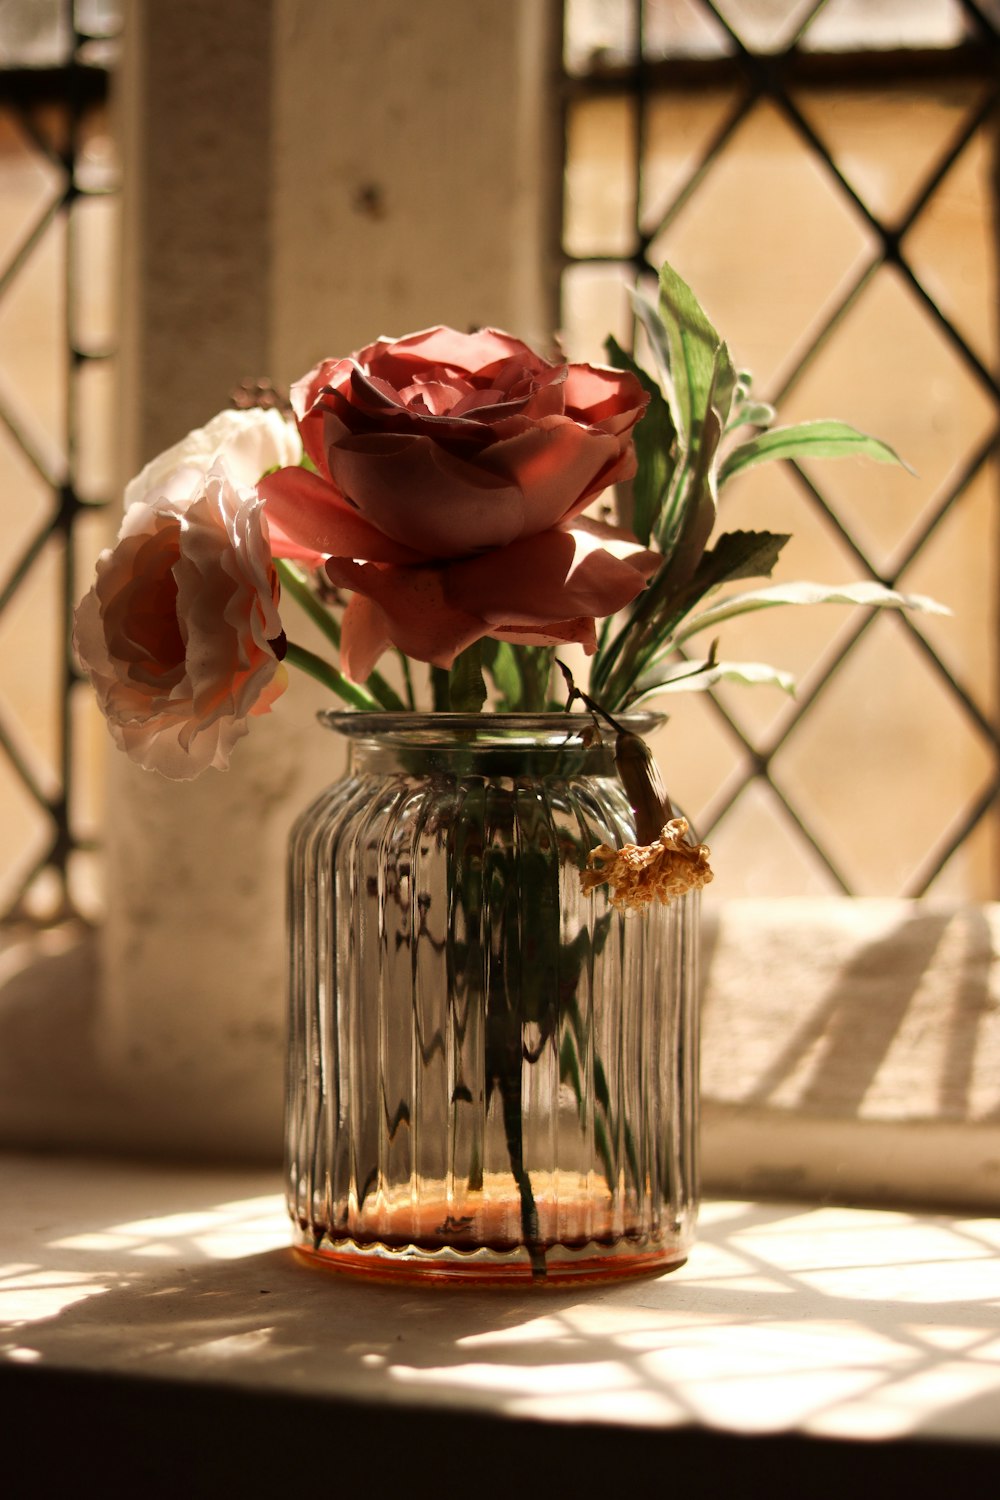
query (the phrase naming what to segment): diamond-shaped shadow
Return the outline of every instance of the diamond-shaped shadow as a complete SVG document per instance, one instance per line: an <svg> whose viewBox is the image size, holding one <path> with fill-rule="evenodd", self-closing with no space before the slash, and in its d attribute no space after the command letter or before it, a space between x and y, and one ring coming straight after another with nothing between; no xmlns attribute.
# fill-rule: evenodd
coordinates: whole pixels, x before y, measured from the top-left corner
<svg viewBox="0 0 1000 1500"><path fill-rule="evenodd" d="M695 194L649 249L654 265L667 258L698 287L698 296L718 329L723 331L740 364L750 366L760 387L771 382L799 348L812 342L812 329L823 324L876 251L875 236L804 141L773 104L762 102L746 118L724 147Z"/></svg>
<svg viewBox="0 0 1000 1500"><path fill-rule="evenodd" d="M962 360L913 291L895 268L884 266L875 274L782 405L782 418L789 422L834 415L889 442L916 472L859 459L803 466L876 566L892 575L894 558L906 552L934 503L954 486L971 453L978 450L996 423L993 399Z"/></svg>
<svg viewBox="0 0 1000 1500"><path fill-rule="evenodd" d="M890 896L905 893L912 876L976 800L997 769L997 750L985 739L899 619L886 614L876 618L771 762L774 781L794 804L857 894Z"/></svg>

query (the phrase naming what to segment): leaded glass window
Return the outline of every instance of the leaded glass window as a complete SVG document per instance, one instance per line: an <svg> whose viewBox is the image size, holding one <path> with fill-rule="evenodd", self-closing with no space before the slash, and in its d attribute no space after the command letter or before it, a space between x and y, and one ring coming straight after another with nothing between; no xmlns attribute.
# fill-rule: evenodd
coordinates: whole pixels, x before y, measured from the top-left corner
<svg viewBox="0 0 1000 1500"><path fill-rule="evenodd" d="M567 347L576 357L593 357L609 328L623 341L633 336L624 282L648 283L664 258L689 282L783 421L837 415L890 441L916 475L853 462L758 468L725 492L724 524L793 532L779 575L835 582L875 578L949 603L954 618L892 616L859 610L769 611L733 626L724 654L774 662L798 674L798 697L733 686L671 704L674 723L659 740L671 779L716 855L720 895L852 894L990 899L1000 892L998 709L998 497L997 104L1000 7L957 0L783 0L567 0L564 75L566 144L563 317Z"/></svg>

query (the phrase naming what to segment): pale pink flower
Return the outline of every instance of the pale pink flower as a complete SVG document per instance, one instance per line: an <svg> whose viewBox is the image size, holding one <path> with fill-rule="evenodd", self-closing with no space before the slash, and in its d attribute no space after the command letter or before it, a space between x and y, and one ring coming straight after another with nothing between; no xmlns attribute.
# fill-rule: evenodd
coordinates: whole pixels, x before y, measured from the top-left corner
<svg viewBox="0 0 1000 1500"><path fill-rule="evenodd" d="M74 643L117 744L138 764L178 780L191 779L209 766L226 769L234 743L247 732L247 717L265 712L285 687L285 669L279 665L285 642L277 608L278 588L261 501L252 490L239 491L221 461L205 475L190 470L195 486L186 494L178 494L174 470L164 478L160 492L129 505L115 546L99 557L95 583L76 611Z"/></svg>
<svg viewBox="0 0 1000 1500"><path fill-rule="evenodd" d="M177 443L152 459L125 488L124 509L139 501L150 504L158 498L185 499L197 489L198 481L221 461L232 483L240 490L250 490L268 470L300 462L303 446L294 424L274 409L251 408L247 410L225 409L212 418L204 427L193 430Z"/></svg>

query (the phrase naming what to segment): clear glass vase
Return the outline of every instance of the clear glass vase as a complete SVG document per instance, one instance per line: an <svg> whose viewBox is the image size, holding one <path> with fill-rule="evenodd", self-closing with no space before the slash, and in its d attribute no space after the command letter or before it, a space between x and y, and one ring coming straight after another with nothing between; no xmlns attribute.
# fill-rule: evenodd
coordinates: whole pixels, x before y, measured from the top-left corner
<svg viewBox="0 0 1000 1500"><path fill-rule="evenodd" d="M609 904L605 889L583 895L579 875L593 846L634 841L632 813L616 773L612 745L597 738L585 715L326 714L325 723L351 740L348 772L305 811L291 835L289 894L291 1011L287 1108L287 1191L297 1246L335 1267L369 1276L471 1282L564 1282L662 1271L684 1262L692 1236L697 1199L697 891L670 904L624 915Z"/></svg>

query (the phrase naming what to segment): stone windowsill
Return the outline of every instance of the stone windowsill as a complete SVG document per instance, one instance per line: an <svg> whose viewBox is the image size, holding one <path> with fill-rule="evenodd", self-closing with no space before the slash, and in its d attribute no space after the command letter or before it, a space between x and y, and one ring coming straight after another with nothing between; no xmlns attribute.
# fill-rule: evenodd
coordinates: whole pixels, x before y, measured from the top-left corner
<svg viewBox="0 0 1000 1500"><path fill-rule="evenodd" d="M703 1166L706 1182L716 1191L893 1204L975 1205L994 1213L1000 1204L1000 904L946 906L920 901L836 900L705 902L702 1079L704 1109Z"/></svg>
<svg viewBox="0 0 1000 1500"><path fill-rule="evenodd" d="M501 1494L561 1475L561 1493L581 1481L651 1483L687 1495L841 1494L847 1484L906 1486L909 1494L928 1494L947 1483L981 1486L1000 1461L1000 1221L994 1218L717 1200L708 1203L691 1261L671 1275L601 1288L486 1292L364 1285L313 1267L291 1252L275 1171L177 1168L23 1154L0 1158L0 1385L8 1433L34 1436L6 1445L5 1493L50 1493L99 1473L101 1495L271 1493L279 1481L307 1491L388 1485L395 1471L410 1489L413 1467L431 1463L437 1492L473 1485L477 1495Z"/></svg>

